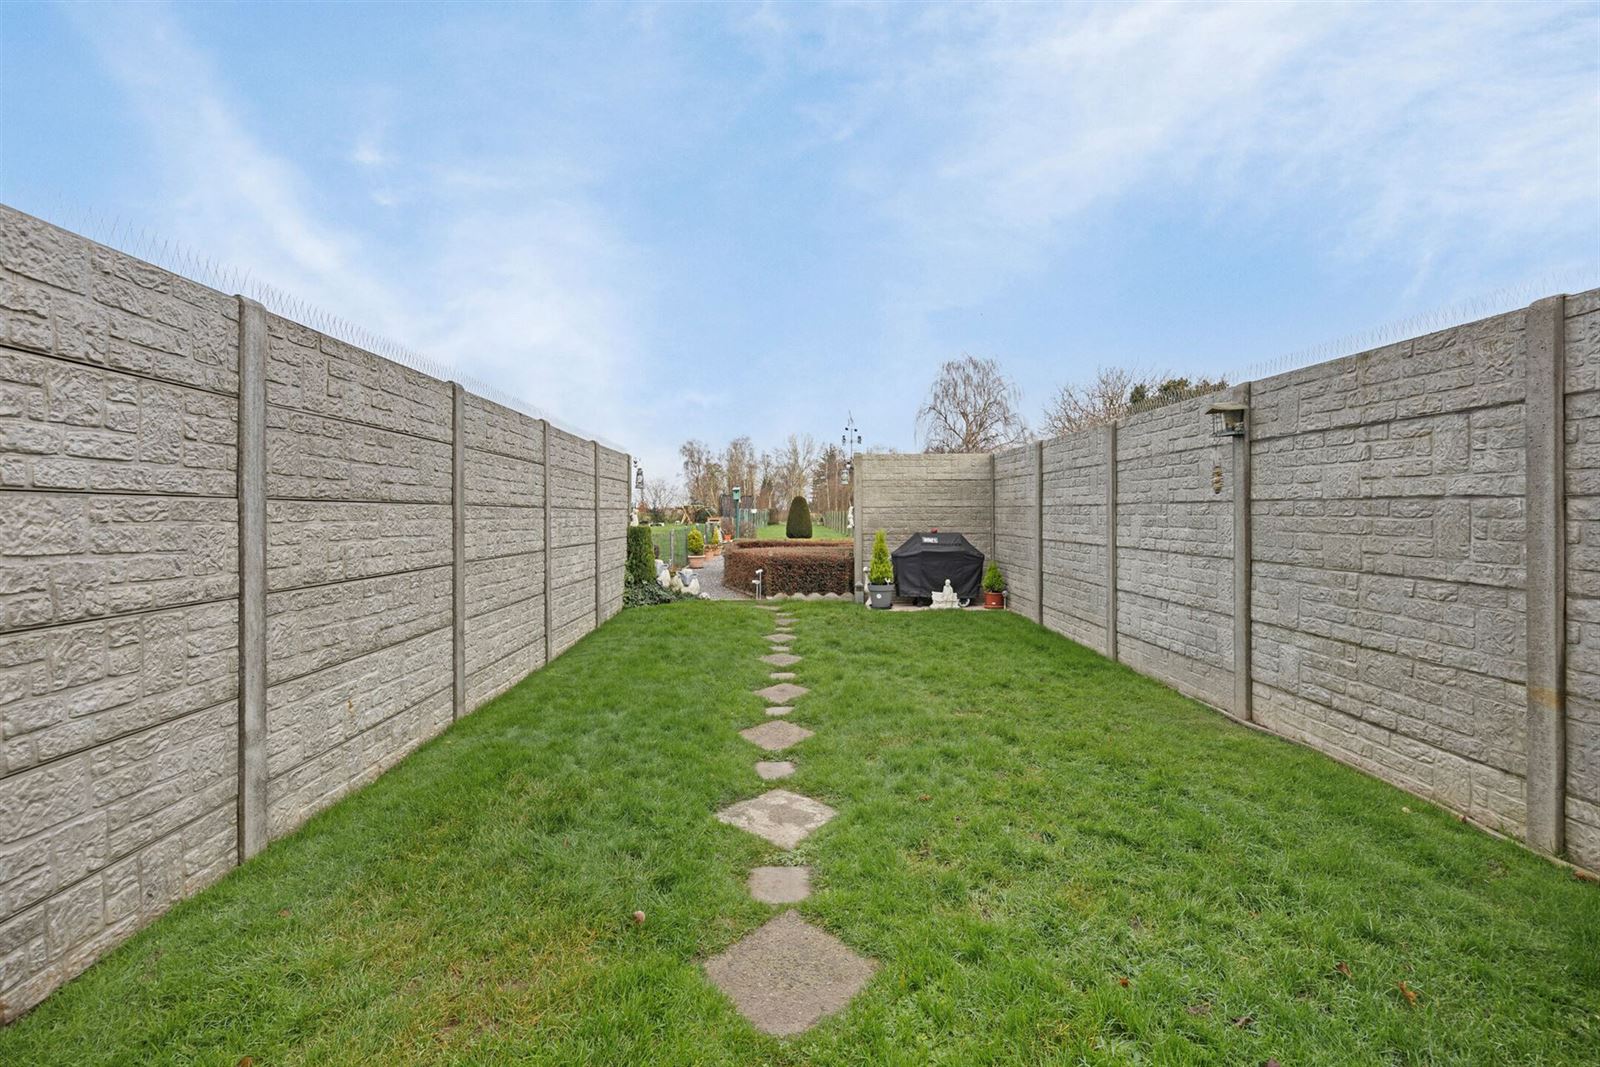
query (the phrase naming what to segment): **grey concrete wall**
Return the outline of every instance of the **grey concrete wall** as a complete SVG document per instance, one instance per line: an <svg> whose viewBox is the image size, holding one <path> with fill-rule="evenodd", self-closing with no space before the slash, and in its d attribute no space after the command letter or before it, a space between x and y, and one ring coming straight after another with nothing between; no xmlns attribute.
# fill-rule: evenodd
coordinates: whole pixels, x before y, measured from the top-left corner
<svg viewBox="0 0 1600 1067"><path fill-rule="evenodd" d="M561 651L620 609L629 457L553 429L552 553L546 549L545 423L465 393L456 416L455 387L255 308L241 328L240 301L0 207L0 1020L11 1020L147 922L340 797L379 775L415 747L546 661L545 560L554 555ZM262 385L250 418L241 421L241 369L255 367ZM248 488L261 503L260 521L241 527ZM464 662L464 697L457 703L453 662ZM247 719L252 681L260 685L256 724ZM241 464L253 443L262 462Z"/></svg>
<svg viewBox="0 0 1600 1067"><path fill-rule="evenodd" d="M1033 443L994 455L994 517L993 522L994 560L1000 566L1007 583L1007 607L1012 610L1040 622L1038 586L1040 559L1038 532L1040 513L1039 447Z"/></svg>
<svg viewBox="0 0 1600 1067"><path fill-rule="evenodd" d="M869 561L873 538L878 529L883 529L891 552L914 533L934 528L962 533L988 557L994 552L995 488L992 457L986 454L860 454L855 457L854 482L856 584L863 582L862 567Z"/></svg>
<svg viewBox="0 0 1600 1067"><path fill-rule="evenodd" d="M1106 655L1111 650L1107 642L1107 490L1109 479L1106 434L1097 428L1043 442L1044 490L1043 556L1044 566L1043 623L1049 628Z"/></svg>
<svg viewBox="0 0 1600 1067"><path fill-rule="evenodd" d="M1042 491L1031 488L1029 448L993 455L994 542L1013 589L1012 610L1037 617L1023 584L1041 559L1043 625L1220 708L1586 866L1600 868L1600 291L1593 290L1154 410L1042 444ZM947 457L895 457L858 462L857 499L863 537L879 525L953 524L952 514L981 530L983 456L968 457L956 478ZM1205 409L1219 399L1244 399L1250 406L1248 448L1215 436ZM1248 491L1235 500L1239 477L1248 470Z"/></svg>

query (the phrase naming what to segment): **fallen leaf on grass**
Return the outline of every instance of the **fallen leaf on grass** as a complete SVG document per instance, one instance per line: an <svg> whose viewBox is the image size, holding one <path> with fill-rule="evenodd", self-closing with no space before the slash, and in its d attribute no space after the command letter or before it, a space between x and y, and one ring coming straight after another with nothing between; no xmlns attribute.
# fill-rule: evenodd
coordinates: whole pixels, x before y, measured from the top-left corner
<svg viewBox="0 0 1600 1067"><path fill-rule="evenodd" d="M287 908L283 908L278 911L278 916L286 918L291 916L291 910Z"/></svg>
<svg viewBox="0 0 1600 1067"><path fill-rule="evenodd" d="M1341 961L1336 966L1335 970L1343 976L1348 978L1353 975L1349 966L1346 962Z"/></svg>
<svg viewBox="0 0 1600 1067"><path fill-rule="evenodd" d="M1262 1067L1281 1067L1280 1063L1274 1058L1270 1058L1263 1062Z"/></svg>
<svg viewBox="0 0 1600 1067"><path fill-rule="evenodd" d="M1209 1002L1201 1002L1185 1006L1187 1013L1192 1016L1209 1016L1211 1010L1211 1006Z"/></svg>
<svg viewBox="0 0 1600 1067"><path fill-rule="evenodd" d="M246 1055L238 1061L237 1067L253 1067L253 1057Z"/></svg>
<svg viewBox="0 0 1600 1067"><path fill-rule="evenodd" d="M1230 1020L1233 1026L1241 1029L1249 1027L1254 1021L1253 1015L1245 1015L1234 1017Z"/></svg>
<svg viewBox="0 0 1600 1067"><path fill-rule="evenodd" d="M1410 988L1404 980L1397 983L1397 987L1404 997L1408 1005L1415 1005L1418 1000L1418 993Z"/></svg>
<svg viewBox="0 0 1600 1067"><path fill-rule="evenodd" d="M925 793L918 796L919 802L927 802L931 800L931 795Z"/></svg>
<svg viewBox="0 0 1600 1067"><path fill-rule="evenodd" d="M1130 986L1130 980L1126 977L1119 977L1118 982L1120 986L1126 988Z"/></svg>

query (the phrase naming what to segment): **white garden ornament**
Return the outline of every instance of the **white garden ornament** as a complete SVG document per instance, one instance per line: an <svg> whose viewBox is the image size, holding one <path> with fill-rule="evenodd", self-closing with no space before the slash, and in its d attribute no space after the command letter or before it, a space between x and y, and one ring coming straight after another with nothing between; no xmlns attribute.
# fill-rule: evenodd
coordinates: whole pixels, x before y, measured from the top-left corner
<svg viewBox="0 0 1600 1067"><path fill-rule="evenodd" d="M944 583L943 589L933 594L931 607L935 609L959 609L961 605L959 598L953 589L951 580L947 578Z"/></svg>

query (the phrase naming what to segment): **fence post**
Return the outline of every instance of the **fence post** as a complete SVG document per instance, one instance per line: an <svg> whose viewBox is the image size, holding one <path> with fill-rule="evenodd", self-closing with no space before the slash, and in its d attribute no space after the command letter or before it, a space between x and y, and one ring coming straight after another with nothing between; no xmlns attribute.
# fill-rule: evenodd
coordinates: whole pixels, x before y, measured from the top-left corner
<svg viewBox="0 0 1600 1067"><path fill-rule="evenodd" d="M1044 554L1044 471L1043 450L1044 444L1042 440L1034 443L1035 477L1035 565L1036 569L1035 582L1035 622L1043 626L1044 589L1045 585L1044 574L1045 559Z"/></svg>
<svg viewBox="0 0 1600 1067"><path fill-rule="evenodd" d="M459 719L467 713L465 657L466 651L465 624L466 619L465 588L465 476L464 391L459 382L452 382L452 433L453 445L452 468L452 588L453 690L452 718Z"/></svg>
<svg viewBox="0 0 1600 1067"><path fill-rule="evenodd" d="M597 629L603 620L601 610L601 541L600 446L597 440L592 442L594 470L593 482L594 502L594 624Z"/></svg>
<svg viewBox="0 0 1600 1067"><path fill-rule="evenodd" d="M1117 470L1117 422L1111 421L1106 424L1104 449L1106 458L1105 482L1106 494L1104 507L1106 532L1105 587L1106 604L1105 608L1106 654L1109 659L1118 660L1117 605L1117 500L1118 489Z"/></svg>
<svg viewBox="0 0 1600 1067"><path fill-rule="evenodd" d="M1559 295L1536 301L1526 312L1527 387L1525 408L1526 537L1526 839L1530 846L1553 855L1565 849L1566 712L1565 421L1565 296Z"/></svg>
<svg viewBox="0 0 1600 1067"><path fill-rule="evenodd" d="M1232 515L1233 535L1233 646L1234 680L1233 714L1246 723L1253 720L1251 585L1252 550L1251 541L1251 451L1249 410L1250 386L1248 382L1239 387L1239 401L1246 405L1243 434L1233 438L1232 449L1233 487Z"/></svg>
<svg viewBox="0 0 1600 1067"><path fill-rule="evenodd" d="M552 598L553 594L553 558L551 508L553 481L550 460L550 441L551 427L548 420L541 420L542 462L544 484L543 501L544 611L545 664L552 662L553 640L552 624L553 614Z"/></svg>
<svg viewBox="0 0 1600 1067"><path fill-rule="evenodd" d="M238 646L238 712L236 849L240 864L262 850L268 841L266 733L267 729L266 686L267 641L266 600L266 366L269 341L265 308L259 302L238 296L239 374L237 467L239 599Z"/></svg>

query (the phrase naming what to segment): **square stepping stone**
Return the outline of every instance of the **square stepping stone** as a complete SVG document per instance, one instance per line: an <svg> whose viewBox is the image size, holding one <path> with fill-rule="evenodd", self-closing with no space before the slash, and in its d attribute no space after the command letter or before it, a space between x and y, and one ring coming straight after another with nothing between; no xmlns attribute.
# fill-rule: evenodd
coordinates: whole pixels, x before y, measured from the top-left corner
<svg viewBox="0 0 1600 1067"><path fill-rule="evenodd" d="M825 1017L842 1009L866 984L878 966L825 931L804 921L796 911L788 910L704 964L708 978L755 1028L773 1036L791 1036L805 1032Z"/></svg>
<svg viewBox="0 0 1600 1067"><path fill-rule="evenodd" d="M773 704L785 704L810 692L807 688L787 682L772 685L756 691L756 695L760 696Z"/></svg>
<svg viewBox="0 0 1600 1067"><path fill-rule="evenodd" d="M775 667L788 667L801 661L801 657L787 652L775 652L762 657L761 661Z"/></svg>
<svg viewBox="0 0 1600 1067"><path fill-rule="evenodd" d="M758 797L739 802L716 814L719 821L757 835L782 848L791 849L838 814L833 809L819 802L783 789L775 789Z"/></svg>
<svg viewBox="0 0 1600 1067"><path fill-rule="evenodd" d="M750 742L770 751L781 751L813 736L813 732L785 720L770 720L757 726L740 731L740 735Z"/></svg>
<svg viewBox="0 0 1600 1067"><path fill-rule="evenodd" d="M795 773L796 768L794 763L789 761L760 761L755 764L755 771L762 780L775 780L788 777Z"/></svg>
<svg viewBox="0 0 1600 1067"><path fill-rule="evenodd" d="M777 717L783 716L787 715L793 711L793 706L780 705L778 706L770 706L765 709L767 715Z"/></svg>
<svg viewBox="0 0 1600 1067"><path fill-rule="evenodd" d="M795 635L791 633L776 633L767 635L766 638L772 645L785 645L791 642L795 639Z"/></svg>
<svg viewBox="0 0 1600 1067"><path fill-rule="evenodd" d="M754 868L749 877L747 885L752 897L759 902L771 904L784 904L801 902L810 896L810 867L767 866Z"/></svg>

